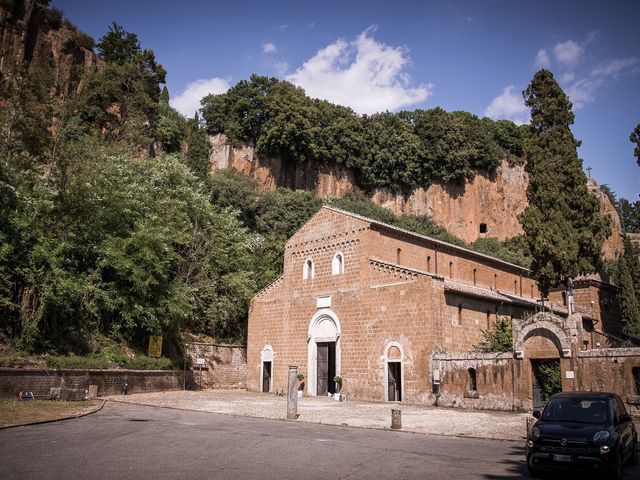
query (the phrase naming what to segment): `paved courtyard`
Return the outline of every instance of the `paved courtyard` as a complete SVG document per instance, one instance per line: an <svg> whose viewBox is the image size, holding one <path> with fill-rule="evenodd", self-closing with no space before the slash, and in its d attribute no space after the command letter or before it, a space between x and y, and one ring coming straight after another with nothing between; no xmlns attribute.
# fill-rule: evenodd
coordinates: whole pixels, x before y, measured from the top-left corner
<svg viewBox="0 0 640 480"><path fill-rule="evenodd" d="M403 431L442 435L508 440L523 440L526 433L526 418L531 416L523 413L474 411L387 403L374 403L348 400L344 402L339 402L327 397L303 397L298 399L298 422L348 426L365 428L388 429L391 424L391 409L401 409ZM287 398L268 394L248 392L242 390L217 390L179 391L109 396L108 400L144 405L243 416L274 419L286 419Z"/></svg>

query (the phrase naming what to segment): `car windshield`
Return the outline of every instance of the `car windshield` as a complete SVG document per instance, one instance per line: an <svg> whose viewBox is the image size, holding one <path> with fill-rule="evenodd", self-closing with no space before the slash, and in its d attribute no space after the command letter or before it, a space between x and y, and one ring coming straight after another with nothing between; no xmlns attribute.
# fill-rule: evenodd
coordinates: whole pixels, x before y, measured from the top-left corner
<svg viewBox="0 0 640 480"><path fill-rule="evenodd" d="M542 414L542 419L548 421L600 424L611 424L611 413L608 401L599 399L557 398L549 401Z"/></svg>

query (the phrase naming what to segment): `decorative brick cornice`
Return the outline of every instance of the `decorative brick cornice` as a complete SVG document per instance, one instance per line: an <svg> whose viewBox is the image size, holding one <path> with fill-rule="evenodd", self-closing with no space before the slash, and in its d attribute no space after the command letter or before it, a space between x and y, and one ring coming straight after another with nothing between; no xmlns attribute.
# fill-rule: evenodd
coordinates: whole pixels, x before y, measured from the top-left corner
<svg viewBox="0 0 640 480"><path fill-rule="evenodd" d="M443 280L443 277L427 272L401 265L374 258L369 258L369 263L375 271L379 271L404 280L412 280L417 281L418 277L423 276L431 277L438 280Z"/></svg>
<svg viewBox="0 0 640 480"><path fill-rule="evenodd" d="M349 247L354 247L360 243L360 239L355 238L350 240L341 240L336 242L325 244L320 244L321 242L329 240L332 237L324 237L312 242L304 242L308 245L315 243L320 245L310 246L304 249L292 251L291 254L294 258L299 257L307 257L314 254L323 253L328 251L333 252L339 250L344 250ZM299 245L293 245L287 248L291 248Z"/></svg>
<svg viewBox="0 0 640 480"><path fill-rule="evenodd" d="M257 293L255 294L254 298L256 299L261 297L265 295L276 288L281 286L283 282L283 275L281 275L278 277L273 281Z"/></svg>

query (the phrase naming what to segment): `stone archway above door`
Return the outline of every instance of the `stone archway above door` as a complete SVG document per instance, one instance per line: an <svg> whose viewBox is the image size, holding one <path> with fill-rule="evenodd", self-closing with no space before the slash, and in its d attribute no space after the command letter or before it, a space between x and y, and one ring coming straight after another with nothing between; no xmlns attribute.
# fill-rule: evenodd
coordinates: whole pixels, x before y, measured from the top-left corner
<svg viewBox="0 0 640 480"><path fill-rule="evenodd" d="M544 334L553 341L562 357L567 358L571 357L571 344L577 342L577 337L578 333L577 328L581 323L581 317L576 314L566 319L546 312L542 312L526 319L513 319L512 324L514 353L516 358L524 358L524 345L527 340L537 335Z"/></svg>

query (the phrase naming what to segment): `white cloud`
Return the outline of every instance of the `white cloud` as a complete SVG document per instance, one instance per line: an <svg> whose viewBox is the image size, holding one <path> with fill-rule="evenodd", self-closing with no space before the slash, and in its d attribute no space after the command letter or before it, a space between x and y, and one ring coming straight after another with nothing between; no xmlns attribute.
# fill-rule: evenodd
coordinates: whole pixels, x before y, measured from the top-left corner
<svg viewBox="0 0 640 480"><path fill-rule="evenodd" d="M629 69L640 65L640 59L633 57L629 57L625 58L608 60L604 62L592 69L591 74L593 76L617 77L620 74Z"/></svg>
<svg viewBox="0 0 640 480"><path fill-rule="evenodd" d="M548 54L546 50L544 49L540 49L537 53L535 61L535 66L539 68L549 68L550 66L550 59Z"/></svg>
<svg viewBox="0 0 640 480"><path fill-rule="evenodd" d="M351 107L359 114L368 114L388 110L393 110L424 101L432 94L433 85L429 84L411 85L411 79L405 69L411 61L405 48L393 47L377 41L372 37L376 27L370 27L352 41L340 39L320 50L293 73L285 77L288 81L303 87L308 95Z"/></svg>
<svg viewBox="0 0 640 480"><path fill-rule="evenodd" d="M279 28L280 32L285 32L288 28L288 24L282 24L284 25L280 25Z"/></svg>
<svg viewBox="0 0 640 480"><path fill-rule="evenodd" d="M521 95L515 89L515 85L508 85L503 89L502 93L494 98L485 110L484 115L496 119L507 119L512 121L517 124L521 124L528 123L529 119L529 111L525 104Z"/></svg>
<svg viewBox="0 0 640 480"><path fill-rule="evenodd" d="M553 50L555 59L561 64L565 66L570 66L575 65L584 52L584 48L579 45L573 40L569 40L565 42L556 44Z"/></svg>
<svg viewBox="0 0 640 480"><path fill-rule="evenodd" d="M567 94L576 109L582 108L586 104L594 101L596 91L610 80L619 78L620 76L630 72L634 73L638 73L640 65L640 59L633 57L628 57L624 58L607 60L592 69L587 77L578 80L568 88Z"/></svg>
<svg viewBox="0 0 640 480"><path fill-rule="evenodd" d="M273 43L269 43L262 44L263 52L268 54L277 52L277 46Z"/></svg>
<svg viewBox="0 0 640 480"><path fill-rule="evenodd" d="M575 76L573 72L568 72L561 75L560 80L563 83L568 83L574 80Z"/></svg>
<svg viewBox="0 0 640 480"><path fill-rule="evenodd" d="M175 97L170 99L170 105L184 115L191 118L200 107L200 100L205 96L209 94L218 94L225 93L230 87L227 80L219 78L212 78L208 79L199 79L188 84L183 92Z"/></svg>
<svg viewBox="0 0 640 480"><path fill-rule="evenodd" d="M284 75L289 69L289 64L285 61L280 61L282 62L277 62L273 65L275 69L279 75Z"/></svg>

